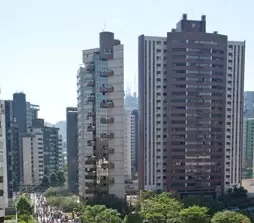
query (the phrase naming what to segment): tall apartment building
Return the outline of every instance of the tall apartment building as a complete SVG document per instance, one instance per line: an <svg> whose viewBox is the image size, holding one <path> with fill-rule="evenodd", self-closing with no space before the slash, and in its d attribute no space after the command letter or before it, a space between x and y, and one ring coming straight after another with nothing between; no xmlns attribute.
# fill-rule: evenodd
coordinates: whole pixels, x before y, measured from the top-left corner
<svg viewBox="0 0 254 223"><path fill-rule="evenodd" d="M131 111L131 163L132 175L136 174L138 170L138 119L139 113L138 115L138 110L135 109Z"/></svg>
<svg viewBox="0 0 254 223"><path fill-rule="evenodd" d="M182 19L177 24L176 28L167 33L167 37L139 36L139 105L140 109L139 126L139 189L150 189L155 190L159 189L177 192L181 195L202 193L214 196L229 187L239 183L241 168L240 162L242 120L241 116L244 67L244 42L228 42L227 36L216 33L206 33L206 19L203 15L200 21L188 20L185 13ZM237 115L233 116L234 111ZM240 140L235 144L236 140Z"/></svg>
<svg viewBox="0 0 254 223"><path fill-rule="evenodd" d="M31 104L30 102L26 102L27 111L26 112L26 122L27 130L29 130L32 126L33 121L34 119L38 119L38 112L40 109L41 108L37 105Z"/></svg>
<svg viewBox="0 0 254 223"><path fill-rule="evenodd" d="M125 176L126 180L131 179L132 174L131 167L131 111L127 110L125 110L124 121L124 158L125 156L124 162Z"/></svg>
<svg viewBox="0 0 254 223"><path fill-rule="evenodd" d="M43 130L43 135L44 155L44 173L48 175L52 174L50 173L55 173L60 170L63 170L62 153L62 146L61 139L59 135L59 130L58 128L45 126Z"/></svg>
<svg viewBox="0 0 254 223"><path fill-rule="evenodd" d="M243 166L242 173L242 178L245 179L253 179L254 177L254 118L246 118L244 119L243 138L243 145L242 164L242 168Z"/></svg>
<svg viewBox="0 0 254 223"><path fill-rule="evenodd" d="M225 142L225 167L224 186L224 190L226 191L233 186L238 186L241 184L242 174L242 162L243 140L243 122L244 100L244 81L245 59L245 41L228 41L227 48L227 65L226 88L226 101Z"/></svg>
<svg viewBox="0 0 254 223"><path fill-rule="evenodd" d="M43 141L43 130L44 126L39 127L39 126L35 127L30 127L28 133L24 134L22 138L23 156L23 172L24 170L23 177L23 182L24 186L37 186L41 184L41 181L44 175L44 170Z"/></svg>
<svg viewBox="0 0 254 223"><path fill-rule="evenodd" d="M77 118L78 116L77 107L67 107L66 109L67 135L67 156L68 176L68 186L69 190L76 194L77 192L78 194L78 145L77 124Z"/></svg>
<svg viewBox="0 0 254 223"><path fill-rule="evenodd" d="M5 107L5 103L2 99L0 102L0 222L4 222L5 208L8 207L8 192L7 173L7 158L6 143L5 124L5 113L4 109Z"/></svg>
<svg viewBox="0 0 254 223"><path fill-rule="evenodd" d="M18 127L16 122L14 122L13 115L13 104L11 100L6 100L5 103L5 126L6 140L7 162L8 193L8 197L10 200L13 196L13 192L18 191L19 191L20 179L20 170L19 166L20 162L19 156L20 152L20 138L21 134L19 132Z"/></svg>
<svg viewBox="0 0 254 223"><path fill-rule="evenodd" d="M83 51L83 60L84 66L80 67L77 77L78 91L78 147L79 169L79 195L85 199L92 197L99 194L113 194L119 197L124 197L125 192L124 179L124 92L123 47L119 40L114 39L114 34L110 32L100 32L100 43L99 48L86 50Z"/></svg>

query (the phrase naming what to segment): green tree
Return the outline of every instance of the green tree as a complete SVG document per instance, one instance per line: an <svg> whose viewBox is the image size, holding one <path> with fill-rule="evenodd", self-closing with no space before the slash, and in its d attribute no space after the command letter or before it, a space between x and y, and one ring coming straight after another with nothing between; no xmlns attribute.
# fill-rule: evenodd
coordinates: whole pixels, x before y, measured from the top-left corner
<svg viewBox="0 0 254 223"><path fill-rule="evenodd" d="M126 199L122 199L117 197L114 195L103 195L101 196L97 196L91 199L88 199L86 204L89 205L104 205L107 207L105 208L114 209L116 210L123 215L126 215L128 212L129 207L127 202Z"/></svg>
<svg viewBox="0 0 254 223"><path fill-rule="evenodd" d="M50 186L52 187L56 187L58 183L57 177L56 173L51 173L49 180L50 182Z"/></svg>
<svg viewBox="0 0 254 223"><path fill-rule="evenodd" d="M33 221L33 219L31 215L23 214L18 217L18 221L20 222L24 221L23 222L29 223Z"/></svg>
<svg viewBox="0 0 254 223"><path fill-rule="evenodd" d="M65 176L63 171L57 171L56 176L57 174L57 178L58 184L59 186L63 186L65 182Z"/></svg>
<svg viewBox="0 0 254 223"><path fill-rule="evenodd" d="M45 189L49 188L50 184L49 183L49 179L47 175L44 175L42 179L41 186L44 190Z"/></svg>
<svg viewBox="0 0 254 223"><path fill-rule="evenodd" d="M30 200L25 195L21 195L18 200L16 206L18 214L19 215L20 215L24 214L29 216L33 214L33 207Z"/></svg>
<svg viewBox="0 0 254 223"><path fill-rule="evenodd" d="M57 189L53 187L51 187L47 189L44 194L46 198L48 197L57 196Z"/></svg>
<svg viewBox="0 0 254 223"><path fill-rule="evenodd" d="M223 212L219 212L214 215L211 221L211 223L251 223L250 219L246 216L240 213L232 211L221 211Z"/></svg>
<svg viewBox="0 0 254 223"><path fill-rule="evenodd" d="M181 220L182 218L182 223L208 223L210 222L210 218L208 214L208 208L205 207L193 206L181 210L180 212Z"/></svg>
<svg viewBox="0 0 254 223"><path fill-rule="evenodd" d="M182 201L184 205L186 208L189 207L196 205L202 207L207 207L209 211L207 212L211 215L215 214L216 212L221 211L224 209L225 209L225 205L223 202L215 200L216 199L211 198L196 196L185 196Z"/></svg>
<svg viewBox="0 0 254 223"><path fill-rule="evenodd" d="M146 220L149 222L158 223L171 223L180 222L180 216L179 211L181 210L182 206L176 199L172 198L170 194L168 193L161 193L149 199L145 199L142 201L141 208L141 216Z"/></svg>
<svg viewBox="0 0 254 223"><path fill-rule="evenodd" d="M141 197L141 201L146 199L150 199L154 197L155 197L156 193L152 192L154 191L148 190L143 190L145 191L141 192L141 196L139 197Z"/></svg>
<svg viewBox="0 0 254 223"><path fill-rule="evenodd" d="M85 207L85 208L81 218L83 223L119 223L120 221L119 213L115 210L111 209L107 209L106 206L102 205L89 206L89 205Z"/></svg>
<svg viewBox="0 0 254 223"><path fill-rule="evenodd" d="M125 216L123 223L142 223L143 221L143 220L140 214L135 212L133 213L131 213Z"/></svg>

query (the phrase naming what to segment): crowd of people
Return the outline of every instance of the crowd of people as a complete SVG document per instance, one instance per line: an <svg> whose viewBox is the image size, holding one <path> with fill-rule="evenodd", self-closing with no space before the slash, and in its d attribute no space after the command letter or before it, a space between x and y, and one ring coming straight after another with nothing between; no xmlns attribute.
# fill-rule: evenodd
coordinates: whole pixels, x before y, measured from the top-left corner
<svg viewBox="0 0 254 223"><path fill-rule="evenodd" d="M53 207L49 206L46 199L43 195L34 195L34 198L33 198L35 202L34 206L35 208L35 214L37 218L39 223L63 223L74 222L78 223L79 221L76 219L70 219L68 215L65 215L62 211L58 210L57 210Z"/></svg>

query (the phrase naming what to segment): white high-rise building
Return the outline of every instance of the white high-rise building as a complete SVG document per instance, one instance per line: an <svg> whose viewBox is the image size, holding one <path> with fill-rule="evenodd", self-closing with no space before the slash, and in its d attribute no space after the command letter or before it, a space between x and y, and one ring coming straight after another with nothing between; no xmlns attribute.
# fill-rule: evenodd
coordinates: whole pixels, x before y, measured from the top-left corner
<svg viewBox="0 0 254 223"><path fill-rule="evenodd" d="M125 154L125 159L124 163L125 167L125 177L128 179L132 178L131 177L131 135L132 137L131 130L131 115L131 111L127 110L125 110L124 123L124 142L125 148L124 150Z"/></svg>
<svg viewBox="0 0 254 223"><path fill-rule="evenodd" d="M119 40L114 39L114 34L110 32L100 32L100 44L99 48L92 49L83 51L83 60L84 66L80 67L77 77L78 91L78 137L79 193L82 199L86 199L101 194L113 194L122 199L125 195L124 174L125 176L124 163L125 158L124 155L124 71L123 54L124 50L122 45Z"/></svg>
<svg viewBox="0 0 254 223"><path fill-rule="evenodd" d="M5 214L5 209L8 205L8 197L7 178L7 163L6 144L6 140L5 121L5 110L4 112L5 102L2 100L0 100L0 220L2 220Z"/></svg>
<svg viewBox="0 0 254 223"><path fill-rule="evenodd" d="M242 174L242 164L243 142L243 121L244 99L244 81L245 59L245 41L228 41L227 64L227 78L226 83L227 91L226 118L226 123L225 144L225 184L224 188L226 192L231 186L238 186L241 184Z"/></svg>
<svg viewBox="0 0 254 223"><path fill-rule="evenodd" d="M40 184L44 174L44 162L43 141L43 128L33 128L29 127L29 132L22 137L23 159L23 184L26 186L37 186Z"/></svg>

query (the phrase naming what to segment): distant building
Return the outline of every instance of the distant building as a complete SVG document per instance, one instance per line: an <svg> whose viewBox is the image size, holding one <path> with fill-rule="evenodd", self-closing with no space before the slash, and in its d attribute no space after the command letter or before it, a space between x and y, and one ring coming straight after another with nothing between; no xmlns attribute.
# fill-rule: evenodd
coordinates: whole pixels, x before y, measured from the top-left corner
<svg viewBox="0 0 254 223"><path fill-rule="evenodd" d="M254 109L254 91L245 91L244 94L244 111L248 111Z"/></svg>
<svg viewBox="0 0 254 223"><path fill-rule="evenodd" d="M125 95L124 101L124 105L125 109L130 110L138 110L138 98L136 93L135 92L132 96L132 94L128 92Z"/></svg>
<svg viewBox="0 0 254 223"><path fill-rule="evenodd" d="M38 112L40 109L41 108L37 105L31 104L30 102L26 102L27 109L26 114L27 116L26 121L27 129L31 128L32 126L33 120L38 118Z"/></svg>
<svg viewBox="0 0 254 223"><path fill-rule="evenodd" d="M18 129L17 123L13 121L13 104L11 100L6 100L5 103L5 124L6 142L7 158L7 162L8 194L8 198L12 199L13 195L13 192L19 191L20 179L20 166L19 168L20 162L20 147L21 135Z"/></svg>
<svg viewBox="0 0 254 223"><path fill-rule="evenodd" d="M23 177L23 184L26 186L37 186L41 184L41 181L44 175L44 166L43 145L43 130L44 126L38 127L39 126L35 127L32 127L28 128L29 132L23 135L22 139L23 155L23 168L24 172Z"/></svg>
<svg viewBox="0 0 254 223"><path fill-rule="evenodd" d="M55 173L60 170L63 170L62 153L62 146L61 139L59 134L59 130L58 128L45 126L43 132L44 155L44 174L50 176L50 174Z"/></svg>
<svg viewBox="0 0 254 223"><path fill-rule="evenodd" d="M5 210L6 207L8 207L8 186L7 179L8 181L7 174L7 160L6 141L6 137L5 130L6 132L5 125L5 113L4 109L5 107L5 103L2 99L0 102L0 149L0 222L4 222Z"/></svg>
<svg viewBox="0 0 254 223"><path fill-rule="evenodd" d="M77 107L67 107L66 110L67 133L67 159L68 179L68 186L69 190L76 194L77 192L78 194L78 147L77 122L77 118L78 114L77 111Z"/></svg>
<svg viewBox="0 0 254 223"><path fill-rule="evenodd" d="M135 109L131 111L131 163L132 175L136 174L138 171L138 110Z"/></svg>
<svg viewBox="0 0 254 223"><path fill-rule="evenodd" d="M124 123L124 158L125 156L124 160L125 178L127 179L131 179L132 172L131 171L131 111L125 110Z"/></svg>
<svg viewBox="0 0 254 223"><path fill-rule="evenodd" d="M254 118L246 118L244 119L243 138L243 151L242 158L243 156L242 169L242 178L245 179L253 179L254 177Z"/></svg>

